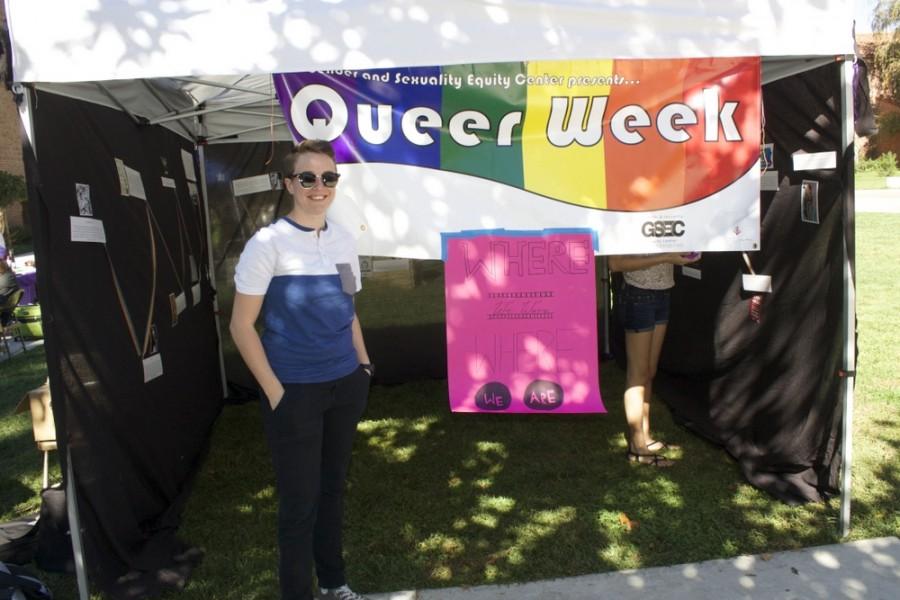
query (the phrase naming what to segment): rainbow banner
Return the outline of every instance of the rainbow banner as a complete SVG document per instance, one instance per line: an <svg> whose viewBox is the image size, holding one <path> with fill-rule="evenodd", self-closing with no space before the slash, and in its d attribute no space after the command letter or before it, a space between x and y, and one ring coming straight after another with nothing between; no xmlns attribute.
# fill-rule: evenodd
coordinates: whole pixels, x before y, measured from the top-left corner
<svg viewBox="0 0 900 600"><path fill-rule="evenodd" d="M601 254L635 251L758 249L758 217L760 125L760 62L759 57L661 60L599 60L524 62L352 71L274 74L277 95L295 139L318 138L333 141L339 162L349 166L350 180L358 172L384 179L385 188L357 186L351 195L359 206L356 217L365 218L367 201L379 212L389 212L412 193L423 203L434 197L465 210L475 208L490 216L487 223L460 217L442 218L441 211L402 206L405 212L423 220L424 227L445 231L490 227L529 228L588 226L601 233ZM434 259L436 240L408 237L394 240L396 246L419 244ZM729 215L711 219L711 211ZM427 178L439 182L429 189ZM524 221L519 211L533 216Z"/></svg>
<svg viewBox="0 0 900 600"><path fill-rule="evenodd" d="M444 234L445 284L449 395L452 412L539 413L573 413L606 412L601 399L599 383L594 254L594 236L592 231L511 231L499 230Z"/></svg>

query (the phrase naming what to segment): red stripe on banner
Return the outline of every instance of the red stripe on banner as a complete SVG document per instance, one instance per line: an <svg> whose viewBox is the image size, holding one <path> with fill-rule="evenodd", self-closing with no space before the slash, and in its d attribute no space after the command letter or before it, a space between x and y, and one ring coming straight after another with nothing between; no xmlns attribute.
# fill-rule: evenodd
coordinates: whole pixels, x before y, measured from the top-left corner
<svg viewBox="0 0 900 600"><path fill-rule="evenodd" d="M724 100L736 101L740 104L734 115L734 121L743 138L739 143L725 141L721 123L719 123L719 142L704 142L702 136L694 136L687 144L685 203L699 200L723 189L747 172L758 161L760 144L760 102L761 98L759 57L746 58L716 59L697 60L685 83L685 90L688 97L701 95L705 87L717 82L721 86L720 103Z"/></svg>

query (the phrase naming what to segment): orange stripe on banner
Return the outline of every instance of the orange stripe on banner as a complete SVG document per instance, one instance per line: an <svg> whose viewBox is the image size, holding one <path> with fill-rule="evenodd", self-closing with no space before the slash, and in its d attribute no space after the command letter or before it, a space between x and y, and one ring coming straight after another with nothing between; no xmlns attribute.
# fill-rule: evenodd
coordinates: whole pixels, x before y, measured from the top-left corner
<svg viewBox="0 0 900 600"><path fill-rule="evenodd" d="M646 108L653 124L649 127L638 129L645 138L640 144L630 145L619 142L607 131L605 138L607 177L607 207L616 210L650 210L678 206L699 200L726 187L744 174L757 161L759 148L759 59L755 58L616 61L615 70L626 81L638 81L639 84L614 86L609 102L607 119L623 106L636 105ZM696 113L698 124L680 127L690 134L690 139L682 143L665 140L658 132L656 118L661 108L671 103L684 103ZM741 141L726 141L718 115L725 101L738 103L733 118L735 126L743 137ZM706 126L703 94L705 88L718 93L718 104L711 112L715 125L710 130L718 141L705 141Z"/></svg>
<svg viewBox="0 0 900 600"><path fill-rule="evenodd" d="M608 128L605 137L607 180L607 208L615 210L646 210L683 204L684 195L685 161L685 145L666 141L646 128L641 130L645 137L643 142L633 145L622 144L613 138ZM659 107L670 102L681 102L683 97L682 83L689 66L689 60L633 60L629 61L615 61L614 72L626 80L640 83L614 86L607 109L607 119L624 106L635 104L646 108L653 120Z"/></svg>

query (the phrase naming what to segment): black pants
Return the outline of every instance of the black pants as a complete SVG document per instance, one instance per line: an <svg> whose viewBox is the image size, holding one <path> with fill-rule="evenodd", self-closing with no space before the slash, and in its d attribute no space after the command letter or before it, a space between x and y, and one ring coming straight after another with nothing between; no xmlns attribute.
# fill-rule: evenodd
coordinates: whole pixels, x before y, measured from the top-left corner
<svg viewBox="0 0 900 600"><path fill-rule="evenodd" d="M342 553L342 529L343 493L357 424L364 412L371 377L360 367L350 374L334 381L306 384L286 384L283 398L273 412L264 394L261 405L264 426L274 465L279 498L278 529L279 557L279 575L282 600L307 600L312 598L312 568L314 563L320 587L338 587L346 583Z"/></svg>

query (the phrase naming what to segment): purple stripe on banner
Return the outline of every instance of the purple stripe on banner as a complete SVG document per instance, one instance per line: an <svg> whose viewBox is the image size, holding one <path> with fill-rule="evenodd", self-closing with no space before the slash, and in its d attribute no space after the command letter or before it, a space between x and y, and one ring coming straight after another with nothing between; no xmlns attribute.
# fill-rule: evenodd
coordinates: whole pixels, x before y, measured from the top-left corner
<svg viewBox="0 0 900 600"><path fill-rule="evenodd" d="M442 89L441 71L439 67L379 69L358 71L291 73L273 75L277 95L292 135L298 140L316 137L333 141L338 163L372 162L391 163L436 168L440 167L440 120ZM378 111L389 111L389 122L379 123ZM429 125L433 115L437 115L434 126Z"/></svg>

